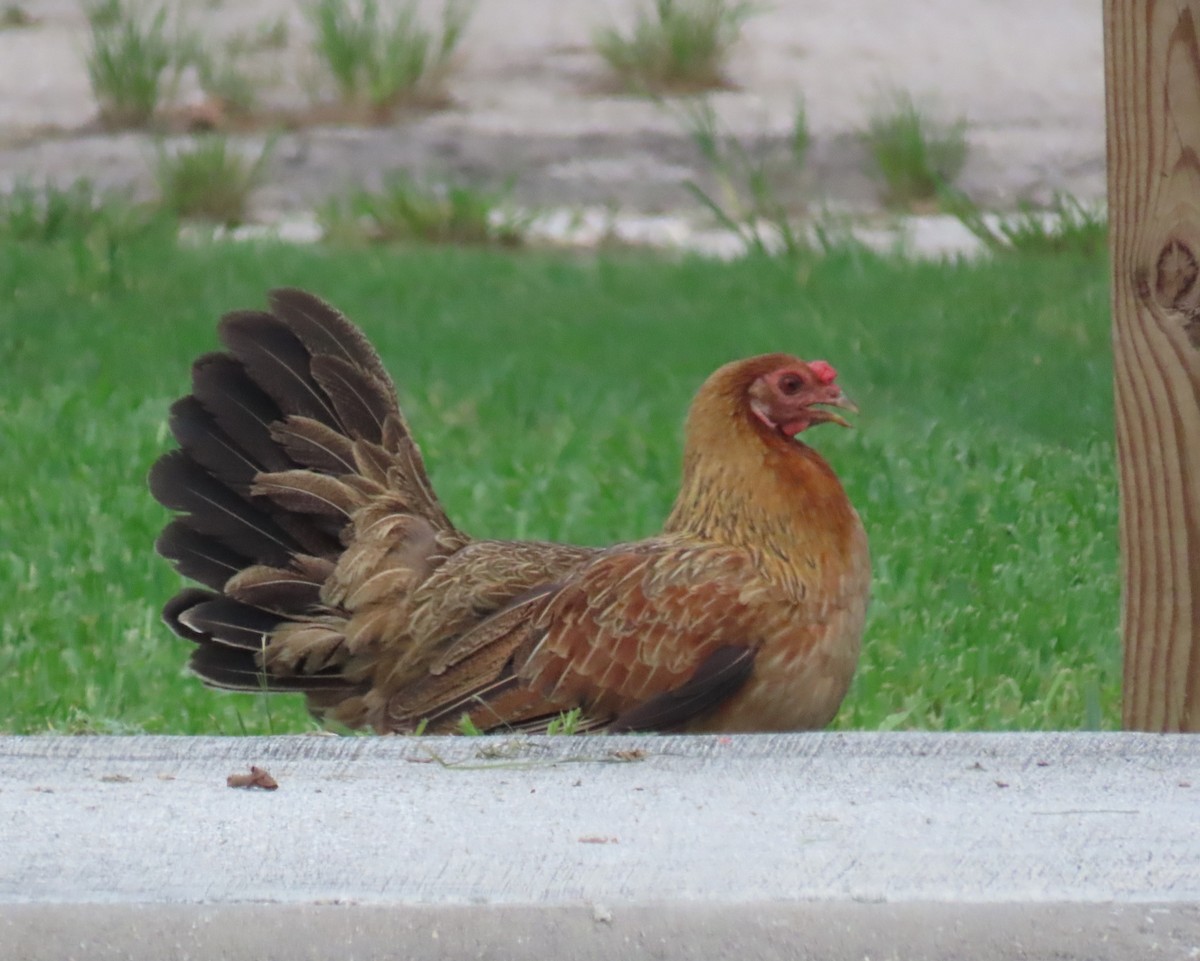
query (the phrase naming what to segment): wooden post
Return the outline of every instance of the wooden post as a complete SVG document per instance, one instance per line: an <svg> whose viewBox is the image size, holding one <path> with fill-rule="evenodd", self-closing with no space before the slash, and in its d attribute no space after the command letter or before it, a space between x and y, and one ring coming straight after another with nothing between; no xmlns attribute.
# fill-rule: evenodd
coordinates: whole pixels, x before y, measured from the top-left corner
<svg viewBox="0 0 1200 961"><path fill-rule="evenodd" d="M1108 177L1117 442L1121 505L1120 535L1123 559L1124 727L1157 731L1200 731L1200 0L1105 0Z"/></svg>

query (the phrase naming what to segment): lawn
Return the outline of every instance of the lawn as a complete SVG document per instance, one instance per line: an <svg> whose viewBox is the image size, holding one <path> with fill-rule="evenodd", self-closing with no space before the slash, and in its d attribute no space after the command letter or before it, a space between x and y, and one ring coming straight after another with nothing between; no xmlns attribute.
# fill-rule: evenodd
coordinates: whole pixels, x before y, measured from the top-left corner
<svg viewBox="0 0 1200 961"><path fill-rule="evenodd" d="M0 243L0 584L0 731L275 733L313 728L299 700L208 692L182 669L189 648L158 623L158 609L180 581L150 547L166 516L144 487L148 466L168 445L164 416L169 402L185 390L191 358L215 346L214 321L228 308L259 305L271 285L302 285L332 300L366 328L390 366L450 516L471 533L603 543L650 534L662 520L674 496L683 412L705 374L732 358L780 349L831 361L862 410L855 432L822 427L810 437L841 475L870 535L875 571L872 606L860 671L836 724L844 728L990 729L1113 728L1119 722L1118 553L1106 267L1101 259L1005 257L974 264L909 263L848 250L796 265L757 259L728 264L614 253L593 257L465 250L351 251L280 246L178 246L154 234L132 242Z"/></svg>

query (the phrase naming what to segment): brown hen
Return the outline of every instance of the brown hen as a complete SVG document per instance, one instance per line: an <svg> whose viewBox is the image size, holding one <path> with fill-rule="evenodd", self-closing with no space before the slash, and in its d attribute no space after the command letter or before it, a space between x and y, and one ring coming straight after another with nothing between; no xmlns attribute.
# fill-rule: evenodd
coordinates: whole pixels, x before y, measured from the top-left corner
<svg viewBox="0 0 1200 961"><path fill-rule="evenodd" d="M578 708L580 729L722 731L792 730L823 727L836 714L857 663L868 595L869 559L863 526L828 463L794 435L820 422L847 423L832 408L852 408L827 363L774 354L727 364L702 384L687 417L682 488L661 535L601 550L548 543L477 540L456 529L437 500L383 364L362 333L322 301L299 290L276 290L269 311L227 314L218 331L227 351L202 356L193 365L193 390L171 408L171 429L181 448L163 455L150 472L150 488L160 503L181 513L165 527L155 546L182 574L206 587L182 590L163 609L169 627L197 645L189 665L208 684L221 688L304 692L313 711L351 726L369 726L380 732L453 732L468 718L477 729L542 730L563 712Z"/></svg>

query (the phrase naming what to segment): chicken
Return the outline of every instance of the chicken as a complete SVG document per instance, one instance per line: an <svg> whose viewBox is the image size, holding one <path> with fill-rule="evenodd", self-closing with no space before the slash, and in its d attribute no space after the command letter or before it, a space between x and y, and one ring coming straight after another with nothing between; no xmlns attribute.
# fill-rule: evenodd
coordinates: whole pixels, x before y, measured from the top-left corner
<svg viewBox="0 0 1200 961"><path fill-rule="evenodd" d="M150 472L150 491L177 515L162 531L155 548L201 588L186 588L166 604L163 617L174 632L196 644L189 667L217 688L303 692L315 714L379 732L454 732L467 723L483 730L543 730L565 711L577 710L579 730L775 731L822 728L836 715L858 660L869 589L869 555L863 525L826 460L794 436L824 421L849 426L836 408L853 409L829 364L774 353L724 365L704 381L687 414L682 488L660 535L604 549L472 538L455 527L438 501L380 358L359 330L315 296L289 288L271 293L270 312L233 312L219 323L226 352L203 355L192 366L192 392L171 407L170 428L180 448L162 455Z"/></svg>

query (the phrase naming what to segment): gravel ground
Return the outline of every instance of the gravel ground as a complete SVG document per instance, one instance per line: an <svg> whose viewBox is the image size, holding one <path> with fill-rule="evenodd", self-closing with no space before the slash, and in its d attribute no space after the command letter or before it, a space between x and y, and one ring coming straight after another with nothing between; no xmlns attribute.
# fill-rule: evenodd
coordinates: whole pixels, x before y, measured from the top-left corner
<svg viewBox="0 0 1200 961"><path fill-rule="evenodd" d="M907 89L944 118L967 117L971 151L960 185L981 203L1003 208L1021 199L1041 201L1062 190L1089 202L1103 197L1105 187L1102 16L1093 0L930 0L901 4L888 0L776 0L750 19L727 71L733 88L711 96L725 127L765 149L785 142L799 96L805 100L813 142L809 167L798 186L814 205L858 212L879 209L876 188L855 135L883 90ZM589 45L598 26L628 20L636 4L614 0L479 0L448 87L453 103L445 110L403 117L385 127L313 126L279 137L266 184L254 199L257 216L268 221L311 208L319 199L352 183L373 184L385 170L402 167L436 176L459 175L494 185L513 178L517 202L542 207L597 205L640 214L687 211L693 203L681 183L702 173L702 163L675 113L647 100L604 92L604 67ZM35 24L0 32L0 188L28 177L66 182L81 176L151 194L154 138L143 134L101 134L84 64L87 34L80 6L71 0L25 0ZM215 40L283 17L288 25L288 48L253 60L265 106L296 108L308 103L313 73L303 4L286 0L211 0L189 5L188 21ZM185 78L180 97L194 102L197 95ZM441 7L425 0L427 15Z"/></svg>

